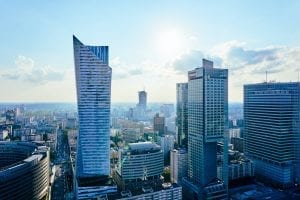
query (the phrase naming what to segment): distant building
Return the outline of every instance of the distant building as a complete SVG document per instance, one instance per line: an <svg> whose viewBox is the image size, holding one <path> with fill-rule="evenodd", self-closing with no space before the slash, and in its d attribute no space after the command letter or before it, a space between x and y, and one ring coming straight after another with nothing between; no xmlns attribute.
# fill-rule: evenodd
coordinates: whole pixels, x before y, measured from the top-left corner
<svg viewBox="0 0 300 200"><path fill-rule="evenodd" d="M188 141L188 83L177 83L176 86L176 97L177 101L176 110L176 140L178 145L187 147Z"/></svg>
<svg viewBox="0 0 300 200"><path fill-rule="evenodd" d="M75 129L77 126L77 122L76 118L69 118L67 119L66 128L71 129Z"/></svg>
<svg viewBox="0 0 300 200"><path fill-rule="evenodd" d="M230 143L233 145L233 149L242 153L244 152L244 138L237 137L233 137L230 139Z"/></svg>
<svg viewBox="0 0 300 200"><path fill-rule="evenodd" d="M246 183L250 183L253 180L254 176L254 165L253 161L249 159L242 153L237 151L229 150L228 157L229 162L228 163L228 177L229 185L232 187L236 186L240 186ZM218 177L221 178L223 173L222 170L223 166L218 166Z"/></svg>
<svg viewBox="0 0 300 200"><path fill-rule="evenodd" d="M230 162L228 169L228 175L229 181L230 181L247 177L254 177L254 163L250 160L239 160L241 161L236 161Z"/></svg>
<svg viewBox="0 0 300 200"><path fill-rule="evenodd" d="M153 127L154 131L157 131L160 136L163 136L164 135L166 131L165 128L166 130L165 125L165 117L159 116L158 112L154 117L153 120Z"/></svg>
<svg viewBox="0 0 300 200"><path fill-rule="evenodd" d="M137 141L141 136L140 129L138 128L126 128L128 129L123 129L122 131L123 137L123 141L125 141L127 143L132 143L137 142Z"/></svg>
<svg viewBox="0 0 300 200"><path fill-rule="evenodd" d="M9 136L9 134L8 130L0 130L0 141L6 140Z"/></svg>
<svg viewBox="0 0 300 200"><path fill-rule="evenodd" d="M122 191L120 197L114 197L111 199L134 200L161 200L181 200L182 198L182 188L179 186L175 184L168 183L164 183L160 185L159 185L154 188L150 187L144 187L138 191L136 192L132 192L128 190L126 191Z"/></svg>
<svg viewBox="0 0 300 200"><path fill-rule="evenodd" d="M293 186L295 183L300 184L300 105L299 101L300 97L300 83L263 83L244 85L244 120L245 142L245 152L247 156L255 162L255 175L263 181L283 188Z"/></svg>
<svg viewBox="0 0 300 200"><path fill-rule="evenodd" d="M138 106L139 107L143 109L144 110L146 110L147 106L147 92L145 91L139 91L138 94L139 99Z"/></svg>
<svg viewBox="0 0 300 200"><path fill-rule="evenodd" d="M187 177L187 171L188 167L187 162L188 164L188 159L187 150L185 149L175 149L171 151L170 167L171 175L171 181L172 183L176 183L180 185L183 177Z"/></svg>
<svg viewBox="0 0 300 200"><path fill-rule="evenodd" d="M138 143L132 143L128 144L128 149L123 149L119 151L119 163L114 177L118 185L121 190L129 190L133 191L143 189L141 188L145 186L150 187L164 183L161 177L164 168L163 159L163 153L159 145L149 142L140 142Z"/></svg>
<svg viewBox="0 0 300 200"><path fill-rule="evenodd" d="M171 117L171 116L174 112L174 104L163 104L160 108L160 112L162 113L165 118Z"/></svg>
<svg viewBox="0 0 300 200"><path fill-rule="evenodd" d="M173 135L167 135L160 137L160 145L163 151L164 158L165 164L165 165L169 165L170 161L170 151L172 151L174 149L175 139Z"/></svg>
<svg viewBox="0 0 300 200"><path fill-rule="evenodd" d="M240 132L240 128L230 128L229 131L229 139L233 137L241 137Z"/></svg>
<svg viewBox="0 0 300 200"><path fill-rule="evenodd" d="M16 117L16 112L13 110L7 110L5 114L6 118L6 124L14 124Z"/></svg>

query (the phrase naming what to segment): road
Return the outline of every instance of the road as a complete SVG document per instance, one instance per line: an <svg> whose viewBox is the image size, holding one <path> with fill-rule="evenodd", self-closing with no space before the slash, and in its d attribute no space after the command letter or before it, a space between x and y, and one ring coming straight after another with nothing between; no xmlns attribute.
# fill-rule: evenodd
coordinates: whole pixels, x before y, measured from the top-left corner
<svg viewBox="0 0 300 200"><path fill-rule="evenodd" d="M57 144L56 157L54 163L56 167L56 170L54 178L54 182L52 186L52 190L51 199L54 200L62 200L67 199L65 194L72 192L72 171L70 167L70 156L67 137L64 135L62 130L59 130L58 133L57 140Z"/></svg>

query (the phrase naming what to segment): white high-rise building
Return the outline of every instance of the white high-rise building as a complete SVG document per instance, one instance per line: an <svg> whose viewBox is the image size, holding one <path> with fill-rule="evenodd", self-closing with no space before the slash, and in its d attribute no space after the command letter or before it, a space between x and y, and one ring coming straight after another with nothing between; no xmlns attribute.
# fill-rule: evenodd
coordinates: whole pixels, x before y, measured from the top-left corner
<svg viewBox="0 0 300 200"><path fill-rule="evenodd" d="M188 165L187 164L188 161L187 150L184 148L180 149L175 149L171 151L170 165L171 177L171 182L181 184L182 179L183 177L187 177L187 169Z"/></svg>
<svg viewBox="0 0 300 200"><path fill-rule="evenodd" d="M171 151L174 149L175 139L173 135L166 135L161 137L160 138L160 145L163 151L163 153L165 161L168 160L170 154L170 150Z"/></svg>

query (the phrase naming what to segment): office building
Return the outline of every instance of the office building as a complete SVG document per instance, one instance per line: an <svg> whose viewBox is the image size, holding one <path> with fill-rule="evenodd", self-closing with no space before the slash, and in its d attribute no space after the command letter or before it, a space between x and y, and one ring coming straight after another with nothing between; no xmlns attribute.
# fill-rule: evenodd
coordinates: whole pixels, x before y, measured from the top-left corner
<svg viewBox="0 0 300 200"><path fill-rule="evenodd" d="M183 177L187 177L187 166L188 161L187 150L183 148L179 149L175 149L171 151L170 166L171 178L171 182L174 183L181 185L182 179Z"/></svg>
<svg viewBox="0 0 300 200"><path fill-rule="evenodd" d="M164 136L164 135L166 132L165 121L165 117L159 116L158 112L154 117L153 120L153 127L154 131L158 132L159 136Z"/></svg>
<svg viewBox="0 0 300 200"><path fill-rule="evenodd" d="M149 142L140 142L138 143L129 143L127 149L121 149L119 152L119 163L114 177L117 183L119 188L123 190L129 190L133 191L142 189L142 187L159 185L163 183L161 176L163 172L164 167L163 158L163 153L159 145Z"/></svg>
<svg viewBox="0 0 300 200"><path fill-rule="evenodd" d="M111 91L111 78L112 72L108 62L109 59L108 46L91 46L85 45L74 36L73 37L74 57L76 81L79 129L76 162L76 187L77 199L88 197L90 192L94 195L101 195L106 191L103 191L103 187L107 187L108 182L108 178L110 174L110 113Z"/></svg>
<svg viewBox="0 0 300 200"><path fill-rule="evenodd" d="M228 129L228 69L213 68L213 62L203 59L202 67L193 70L188 72L188 178L183 180L186 189L187 189L186 193L188 196L192 196L198 199L215 199L213 198L224 199L228 198L226 189L228 180L227 167ZM217 145L218 141L224 143L223 158L223 179L221 180L217 179Z"/></svg>
<svg viewBox="0 0 300 200"><path fill-rule="evenodd" d="M145 111L147 107L147 92L145 91L139 91L138 94L139 101L137 106Z"/></svg>
<svg viewBox="0 0 300 200"><path fill-rule="evenodd" d="M176 141L179 146L183 146L187 147L188 139L188 111L187 113L188 105L188 83L177 83L176 86L176 98L177 102L176 109Z"/></svg>
<svg viewBox="0 0 300 200"><path fill-rule="evenodd" d="M131 200L177 200L181 200L182 198L182 188L176 184L167 183L163 183L155 188L149 187L143 187L140 192L134 193L129 192L131 191L123 191L121 192L121 196L120 198L116 198L114 199Z"/></svg>
<svg viewBox="0 0 300 200"><path fill-rule="evenodd" d="M230 139L232 146L233 144L233 149L242 153L244 152L244 138L237 137L233 137Z"/></svg>
<svg viewBox="0 0 300 200"><path fill-rule="evenodd" d="M27 200L36 199L49 199L49 186L50 166L50 162L49 149L44 146L39 146L35 144L27 142L0 142L0 199L6 200L17 199Z"/></svg>
<svg viewBox="0 0 300 200"><path fill-rule="evenodd" d="M267 82L263 83L244 85L244 120L245 152L248 157L254 161L255 165L255 173L258 178L265 182L267 182L279 187L286 188L300 183L300 114L300 83L273 83Z"/></svg>
<svg viewBox="0 0 300 200"><path fill-rule="evenodd" d="M170 163L170 151L172 151L174 149L175 139L173 135L166 135L161 137L160 138L160 145L163 151L164 161L165 165L169 165Z"/></svg>

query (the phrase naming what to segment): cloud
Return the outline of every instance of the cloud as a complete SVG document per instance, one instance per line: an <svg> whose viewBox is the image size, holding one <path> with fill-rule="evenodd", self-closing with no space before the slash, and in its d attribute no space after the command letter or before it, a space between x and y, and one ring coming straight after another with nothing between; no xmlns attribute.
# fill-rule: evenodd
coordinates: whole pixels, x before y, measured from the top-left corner
<svg viewBox="0 0 300 200"><path fill-rule="evenodd" d="M60 81L64 79L65 73L63 72L50 67L51 66L46 66L40 67L36 66L35 62L33 59L23 56L18 56L15 62L16 66L16 68L11 70L6 71L2 73L1 74L1 78L2 77L9 80L19 80L32 83L40 84L44 84L50 81Z"/></svg>
<svg viewBox="0 0 300 200"><path fill-rule="evenodd" d="M277 73L285 71L295 70L298 71L300 63L300 47L266 47L258 49L252 49L246 48L245 44L230 43L232 45L228 45L225 51L223 48L223 54L217 55L223 60L224 64L228 66L228 68L234 72L236 71L241 72L247 72L253 74L263 74L267 71L272 74L273 73Z"/></svg>
<svg viewBox="0 0 300 200"><path fill-rule="evenodd" d="M177 73L186 76L188 71L193 69L202 65L201 60L204 58L214 61L214 66L229 69L229 98L233 101L241 101L242 99L243 88L242 87L244 84L261 82L265 80L265 73L268 72L268 80L285 81L296 81L298 72L300 71L300 47L280 46L267 46L259 48L249 48L246 43L238 41L229 41L216 46L207 51L191 50L174 59L174 60L166 63L166 67Z"/></svg>
<svg viewBox="0 0 300 200"><path fill-rule="evenodd" d="M175 59L166 64L168 65L166 66L173 68L175 71L180 72L186 72L196 67L199 67L201 64L201 59L204 58L204 53L201 51L195 50L191 50Z"/></svg>
<svg viewBox="0 0 300 200"><path fill-rule="evenodd" d="M140 66L138 67L134 65L130 65L120 59L120 57L113 57L110 62L110 66L111 66L113 71L112 76L112 78L116 80L119 79L124 79L129 77L132 76L142 75L144 73L144 69L142 65L138 65Z"/></svg>

